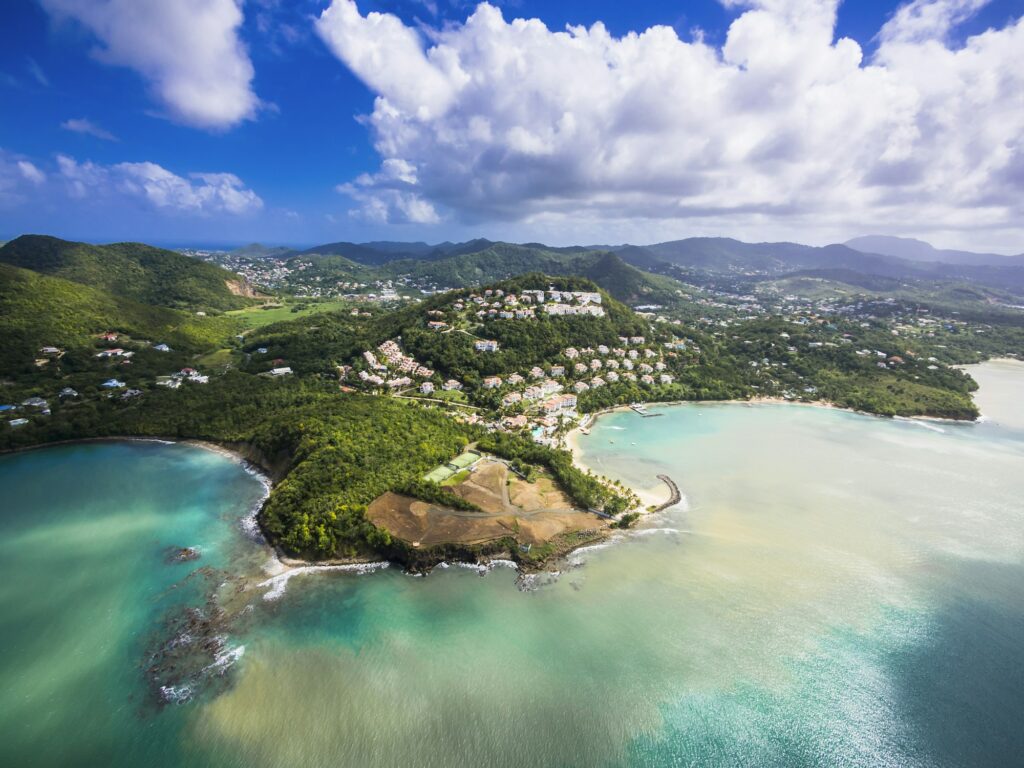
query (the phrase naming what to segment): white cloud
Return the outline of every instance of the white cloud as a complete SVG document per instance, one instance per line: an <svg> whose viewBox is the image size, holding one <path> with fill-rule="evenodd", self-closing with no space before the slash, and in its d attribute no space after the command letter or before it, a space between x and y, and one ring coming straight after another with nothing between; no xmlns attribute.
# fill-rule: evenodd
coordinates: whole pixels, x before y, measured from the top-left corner
<svg viewBox="0 0 1024 768"><path fill-rule="evenodd" d="M740 12L719 49L697 38L687 43L667 26L615 38L600 24L554 32L537 20L505 20L498 8L483 2L464 23L429 31L428 41L390 14L360 14L353 0L334 0L317 22L317 31L337 57L378 95L368 123L383 161L381 171L341 186L373 220L413 220L409 207L430 206L426 221L449 217L461 222L519 222L525 231L585 230L594 234L618 232L637 221L653 223L652 233L708 227L720 233L759 232L814 241L866 231L981 231L1024 234L1024 70L1019 63L1024 44L1024 24L1019 20L971 38L959 49L944 42L948 31L983 4L980 0L918 0L899 10L880 33L878 53L868 62L855 40L834 38L837 0L725 0Z"/></svg>
<svg viewBox="0 0 1024 768"><path fill-rule="evenodd" d="M93 137L108 141L117 141L117 138L111 133L86 118L72 118L61 123L61 128L69 131L93 136Z"/></svg>
<svg viewBox="0 0 1024 768"><path fill-rule="evenodd" d="M46 179L45 174L31 162L26 160L18 160L16 165L23 178L35 185L42 184Z"/></svg>
<svg viewBox="0 0 1024 768"><path fill-rule="evenodd" d="M205 214L225 213L239 215L253 212L262 208L264 202L253 190L246 188L238 177L229 173L192 173L188 178L177 175L157 164L149 162L100 165L87 161L81 163L68 156L61 155L57 157L58 172L70 195L77 199L91 199L122 195L141 200L160 210Z"/></svg>
<svg viewBox="0 0 1024 768"><path fill-rule="evenodd" d="M42 5L56 19L74 19L90 30L102 42L95 52L99 61L133 68L148 81L154 94L163 104L172 118L187 124L205 128L226 128L253 117L260 103L252 88L254 69L238 34L243 18L239 0L41 0Z"/></svg>
<svg viewBox="0 0 1024 768"><path fill-rule="evenodd" d="M965 21L983 7L989 4L992 0L913 0L899 8L893 16L882 28L879 34L880 39L889 43L896 42L919 43L931 40L943 40L953 28Z"/></svg>

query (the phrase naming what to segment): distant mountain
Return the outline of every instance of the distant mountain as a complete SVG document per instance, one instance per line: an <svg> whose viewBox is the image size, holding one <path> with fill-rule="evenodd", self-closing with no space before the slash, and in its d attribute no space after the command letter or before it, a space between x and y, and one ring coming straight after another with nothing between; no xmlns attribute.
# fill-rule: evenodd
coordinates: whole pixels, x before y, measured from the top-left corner
<svg viewBox="0 0 1024 768"><path fill-rule="evenodd" d="M230 251L231 255L257 259L281 259L285 258L296 253L295 249L285 246L268 246L258 243L252 243Z"/></svg>
<svg viewBox="0 0 1024 768"><path fill-rule="evenodd" d="M975 266L1024 266L1024 254L1013 256L943 249L937 249L928 243L917 239L877 235L871 235L854 238L846 242L846 246L865 253L879 254L918 262L937 262Z"/></svg>
<svg viewBox="0 0 1024 768"><path fill-rule="evenodd" d="M452 288L480 285L528 273L540 273L559 276L578 276L590 279L619 301L655 303L673 298L681 285L673 279L644 272L611 253L588 251L580 247L552 249L540 244L520 245L479 240L454 246L444 255L436 255L429 259L395 261L387 264L386 273L393 277L406 275L433 281L440 286ZM473 250L477 245L485 245L481 250Z"/></svg>
<svg viewBox="0 0 1024 768"><path fill-rule="evenodd" d="M1017 266L1012 261L1005 266L958 264L934 261L917 261L894 256L860 251L846 245L810 246L794 243L747 243L727 238L691 238L645 246L621 246L614 251L627 262L644 269L665 272L664 267L670 266L685 270L699 270L714 274L755 275L774 277L806 270L845 270L867 275L903 280L964 281L1010 291L1018 295L1024 294L1024 266Z"/></svg>
<svg viewBox="0 0 1024 768"><path fill-rule="evenodd" d="M832 245L819 248L795 243L747 243L729 238L711 238L701 237L641 246L619 246L615 252L628 262L641 267L652 268L658 263L717 272L757 272L774 274L801 269L844 268L884 275L891 265L888 258L860 252L842 245Z"/></svg>
<svg viewBox="0 0 1024 768"><path fill-rule="evenodd" d="M382 241L360 244L343 241L318 245L300 252L296 255L305 256L340 256L357 263L369 266L380 266L396 260L426 258L434 252L434 247L422 242L404 243Z"/></svg>
<svg viewBox="0 0 1024 768"><path fill-rule="evenodd" d="M225 310L242 307L248 303L244 297L252 291L242 278L217 266L174 252L137 243L121 243L99 246L38 235L24 235L5 244L0 250L0 262L93 287L120 297L151 305L193 310Z"/></svg>

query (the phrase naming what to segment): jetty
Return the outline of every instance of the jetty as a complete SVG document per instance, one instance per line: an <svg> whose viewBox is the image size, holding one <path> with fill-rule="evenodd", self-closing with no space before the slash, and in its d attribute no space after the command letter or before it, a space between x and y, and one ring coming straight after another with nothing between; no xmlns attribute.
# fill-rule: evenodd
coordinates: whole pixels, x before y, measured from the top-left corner
<svg viewBox="0 0 1024 768"><path fill-rule="evenodd" d="M677 485L669 476L662 474L658 474L657 478L664 482L670 488L670 499L664 503L659 505L652 510L654 512L659 512L675 505L681 501L681 493Z"/></svg>
<svg viewBox="0 0 1024 768"><path fill-rule="evenodd" d="M657 417L663 415L662 413L649 413L644 405L640 403L633 403L628 407L631 409L642 417L647 418Z"/></svg>

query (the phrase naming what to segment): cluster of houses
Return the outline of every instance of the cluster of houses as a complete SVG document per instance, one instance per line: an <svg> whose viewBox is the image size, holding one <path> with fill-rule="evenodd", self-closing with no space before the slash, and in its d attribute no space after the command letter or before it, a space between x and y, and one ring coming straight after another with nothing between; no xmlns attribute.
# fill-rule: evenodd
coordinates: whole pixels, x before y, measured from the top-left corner
<svg viewBox="0 0 1024 768"><path fill-rule="evenodd" d="M171 389L178 389L183 382L189 382L197 384L205 384L209 382L209 377L190 367L186 367L168 376L161 376L156 378L156 384Z"/></svg>
<svg viewBox="0 0 1024 768"><path fill-rule="evenodd" d="M364 385L374 387L385 387L391 391L411 387L414 383L413 377L422 380L434 378L435 372L404 353L395 340L388 340L379 345L376 352L367 350L361 354L369 370L358 370L357 377ZM429 381L422 381L420 391L428 395L434 391L434 384ZM341 372L344 379L351 371L347 368Z"/></svg>
<svg viewBox="0 0 1024 768"><path fill-rule="evenodd" d="M432 330L447 331L456 317L464 316L468 319L479 321L498 319L507 320L534 320L542 313L552 316L587 315L600 317L604 315L601 294L596 292L545 290L523 290L519 294L507 293L500 289L487 289L479 293L471 294L468 298L454 302L451 307L452 316L441 310L432 310L427 325ZM481 351L497 351L497 346L490 348L477 349Z"/></svg>
<svg viewBox="0 0 1024 768"><path fill-rule="evenodd" d="M672 384L675 378L670 374L660 352L649 347L637 348L647 342L643 336L619 337L620 346L612 348L602 344L594 348L578 349L571 347L564 350L563 354L572 364L573 375L578 379L572 388L578 393L623 381L638 382L643 385Z"/></svg>

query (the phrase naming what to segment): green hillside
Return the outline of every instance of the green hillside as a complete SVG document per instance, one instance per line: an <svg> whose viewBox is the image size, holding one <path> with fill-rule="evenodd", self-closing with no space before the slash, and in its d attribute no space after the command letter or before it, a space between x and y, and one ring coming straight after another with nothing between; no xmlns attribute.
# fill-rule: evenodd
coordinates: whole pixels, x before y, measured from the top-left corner
<svg viewBox="0 0 1024 768"><path fill-rule="evenodd" d="M146 304L190 310L224 310L240 308L249 304L247 299L232 292L243 292L248 288L239 276L212 264L202 262L174 252L137 243L122 243L98 246L39 235L23 235L0 248L0 262L93 287Z"/></svg>
<svg viewBox="0 0 1024 768"><path fill-rule="evenodd" d="M0 368L9 373L31 364L41 346L53 345L64 349L92 345L94 335L108 331L116 331L133 337L165 342L176 348L202 350L219 342L231 333L235 321L220 317L202 317L169 308L148 306L101 290L59 278L42 275L32 271L0 264L0 328L4 341L0 351Z"/></svg>
<svg viewBox="0 0 1024 768"><path fill-rule="evenodd" d="M628 303L665 301L673 299L681 285L673 279L648 273L628 264L616 255L607 252L572 249L551 249L544 246L527 246L493 242L482 250L430 260L404 260L392 262L382 269L385 276L392 278L407 276L417 279L430 279L440 285L453 288L485 285L529 273L540 273L559 276L581 276L589 279L616 299Z"/></svg>

